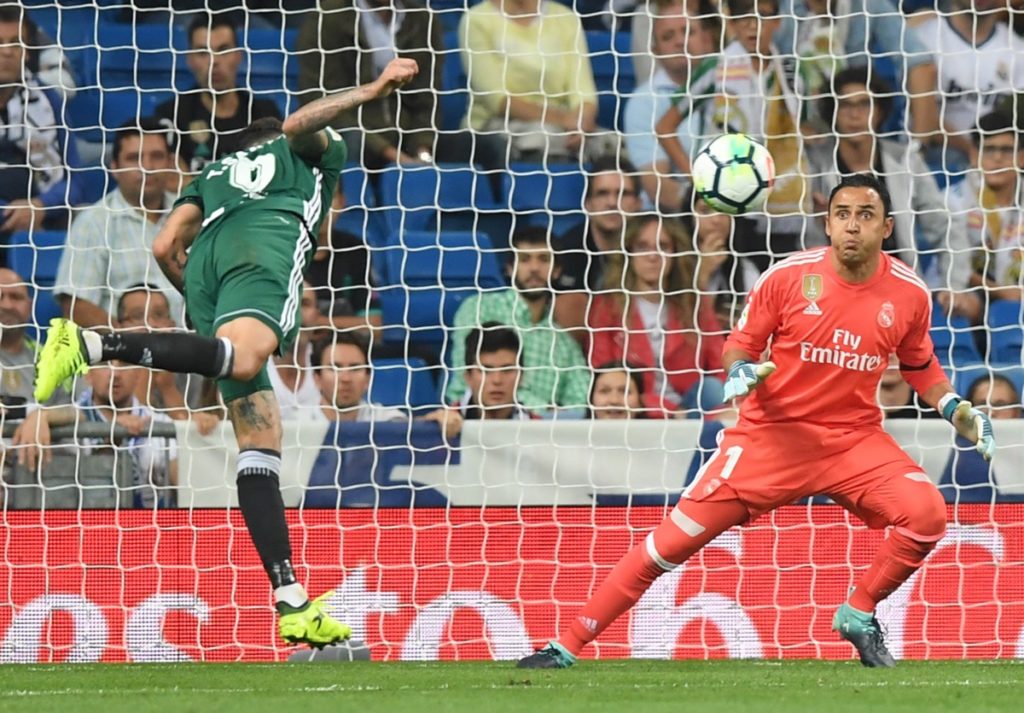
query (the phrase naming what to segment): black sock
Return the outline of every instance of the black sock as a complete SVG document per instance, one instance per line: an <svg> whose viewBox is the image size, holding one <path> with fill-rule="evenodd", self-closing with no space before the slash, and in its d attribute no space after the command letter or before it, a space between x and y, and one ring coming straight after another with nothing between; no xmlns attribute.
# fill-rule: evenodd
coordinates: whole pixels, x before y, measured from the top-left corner
<svg viewBox="0 0 1024 713"><path fill-rule="evenodd" d="M233 361L233 351L230 341L225 338L204 337L191 333L137 333L115 332L101 335L102 361L117 360L178 373L194 373L213 378L222 378L230 375Z"/></svg>
<svg viewBox="0 0 1024 713"><path fill-rule="evenodd" d="M291 550L284 505L279 486L280 453L272 450L250 449L241 452L238 459L237 488L239 505L251 538L274 588L294 584L296 580L290 560Z"/></svg>

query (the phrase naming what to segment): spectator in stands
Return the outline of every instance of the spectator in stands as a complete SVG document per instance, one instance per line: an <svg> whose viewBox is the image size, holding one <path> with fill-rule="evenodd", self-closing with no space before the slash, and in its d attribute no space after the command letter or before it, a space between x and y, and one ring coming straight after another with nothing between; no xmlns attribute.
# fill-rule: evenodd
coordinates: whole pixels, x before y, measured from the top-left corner
<svg viewBox="0 0 1024 713"><path fill-rule="evenodd" d="M323 337L317 330L326 327L326 318L319 309L316 294L307 280L304 285L300 310L301 326L294 344L281 356L273 356L268 365L269 378L281 410L282 420L305 421L318 420L321 401L321 395L314 377L311 356L313 342Z"/></svg>
<svg viewBox="0 0 1024 713"><path fill-rule="evenodd" d="M322 0L319 13L310 13L303 24L298 37L300 102L305 103L329 93L368 83L378 76L387 62L398 56L416 60L420 70L416 77L400 91L367 103L347 114L338 129L343 131L353 159L371 169L399 163L432 163L435 156L442 161L467 161L470 155L468 140L458 141L453 134L436 133L443 60L442 23L418 0Z"/></svg>
<svg viewBox="0 0 1024 713"><path fill-rule="evenodd" d="M174 507L176 503L176 488L178 483L177 462L177 447L175 439L149 436L151 424L170 423L170 418L143 405L134 395L143 374L143 369L118 362L93 366L86 377L89 386L77 400L80 421L106 423L114 422L128 430L130 437L115 445L122 446L131 460L134 486L133 503L135 507ZM102 445L101 441L90 439L84 441L83 455L89 455L89 446Z"/></svg>
<svg viewBox="0 0 1024 713"><path fill-rule="evenodd" d="M494 322L488 322L470 331L465 340L466 367L465 378L467 389L463 397L453 405L466 420L531 420L537 417L520 405L517 393L522 376L522 354L520 340L515 331Z"/></svg>
<svg viewBox="0 0 1024 713"><path fill-rule="evenodd" d="M86 377L88 386L77 400L74 408L40 409L33 411L16 432L12 442L19 448L18 460L32 471L40 460L44 465L51 460L51 427L86 422L115 424L127 430L129 437L115 443L131 461L134 488L133 499L135 507L173 507L176 501L177 471L177 448L175 439L150 436L151 426L158 423L170 423L169 417L145 406L134 396L143 369L118 362L112 362L91 367ZM110 441L81 439L83 456L88 456L92 448L101 447Z"/></svg>
<svg viewBox="0 0 1024 713"><path fill-rule="evenodd" d="M26 53L26 66L38 81L40 86L53 89L59 93L66 102L72 100L76 94L77 84L71 65L60 44L35 23L20 3L0 3L0 14L7 10L24 12L23 18L25 35L24 42Z"/></svg>
<svg viewBox="0 0 1024 713"><path fill-rule="evenodd" d="M841 71L833 77L829 93L821 100L821 115L828 124L835 127L836 136L808 146L808 156L812 175L811 184L816 211L823 215L827 210L827 196L843 176L860 173L874 173L887 187L893 198L895 226L891 236L883 243L883 249L917 269L925 280L940 292L942 303L948 308L951 304L956 312L976 320L981 308L980 300L970 292L970 258L966 233L966 220L963 213L950 214L943 196L915 145L879 137L878 133L890 109L891 90L864 65ZM814 243L827 244L823 221L817 220L808 227ZM917 251L925 244L928 248L927 258L921 260ZM936 263L930 270L927 260Z"/></svg>
<svg viewBox="0 0 1024 713"><path fill-rule="evenodd" d="M1005 376L998 373L981 377L973 382L968 390L968 398L973 404L986 413L993 419L1017 419L1022 418L1022 408L1021 397L1014 383Z"/></svg>
<svg viewBox="0 0 1024 713"><path fill-rule="evenodd" d="M206 396L204 387L213 381L194 374L177 374L160 370L144 370L137 382L135 397L147 407L167 414L172 420L192 420L201 434L209 434L219 423L223 415L215 397L212 401ZM147 284L136 284L128 287L121 295L117 303L116 320L120 330L170 331L177 328L171 317L167 293Z"/></svg>
<svg viewBox="0 0 1024 713"><path fill-rule="evenodd" d="M59 266L55 294L66 316L84 327L101 326L116 326L115 310L120 294L128 288L142 284L151 285L165 294L171 306L171 316L178 324L182 324L183 300L161 271L152 253L153 242L174 202L174 195L164 191L166 173L173 167L166 129L153 119L131 120L119 129L114 140L111 170L117 187L94 205L79 213L72 224Z"/></svg>
<svg viewBox="0 0 1024 713"><path fill-rule="evenodd" d="M25 418L26 408L34 404L33 391L35 355L39 346L26 335L26 326L32 322L32 300L24 279L12 270L0 267L0 420L16 420ZM62 389L50 400L51 404L69 401L67 395Z"/></svg>
<svg viewBox="0 0 1024 713"><path fill-rule="evenodd" d="M243 52L239 47L236 28L225 16L199 14L188 29L190 51L187 58L188 65L197 82L197 89L179 93L156 108L155 115L172 133L175 140L173 151L183 171L190 174L198 173L210 162L240 149L238 134L254 120L266 117L282 118L275 101L254 97L248 90L237 87L237 74L243 59Z"/></svg>
<svg viewBox="0 0 1024 713"><path fill-rule="evenodd" d="M898 364L893 363L883 374L879 385L878 400L885 419L902 418L937 418L941 416L936 410L921 404L917 395L901 375Z"/></svg>
<svg viewBox="0 0 1024 713"><path fill-rule="evenodd" d="M713 210L699 197L688 191L683 197L683 205L689 209L681 215L683 226L693 238L698 255L697 289L712 300L722 325L730 328L739 317L747 294L753 287L761 273L755 260L748 254L758 242L758 235L750 220L742 217L733 217Z"/></svg>
<svg viewBox="0 0 1024 713"><path fill-rule="evenodd" d="M0 239L15 232L46 227L63 227L67 222L68 209L80 202L80 181L72 179L71 174L79 165L77 149L64 127L64 110L62 98L54 89L43 86L28 66L26 43L31 34L21 7L3 4L0 8Z"/></svg>
<svg viewBox="0 0 1024 713"><path fill-rule="evenodd" d="M469 297L460 306L454 318L451 357L452 374L447 391L448 401L457 401L467 390L463 372L467 358L464 349L470 331L485 322L500 324L516 330L522 345L523 378L518 390L519 403L537 413L550 409L586 409L590 376L589 369L579 344L555 320L552 313L552 284L559 274L546 230L537 226L518 229L511 238L515 258L509 269L512 287Z"/></svg>
<svg viewBox="0 0 1024 713"><path fill-rule="evenodd" d="M373 369L369 363L369 341L358 331L345 332L337 332L314 343L311 353L311 363L315 371L315 379L321 395L319 421L338 422L407 421L411 417L401 409L387 407L367 401ZM461 433L462 417L454 408L439 408L416 420L438 423L442 433L449 439L453 439Z"/></svg>
<svg viewBox="0 0 1024 713"><path fill-rule="evenodd" d="M941 125L945 132L947 149L945 167L954 162L953 150L966 156L968 165L976 165L976 150L971 140L971 135L980 118L994 109L1001 99L1024 89L1024 41L1011 32L1001 18L1006 0L951 0L951 12L940 15L929 14L916 28L919 38L937 60L938 80Z"/></svg>
<svg viewBox="0 0 1024 713"><path fill-rule="evenodd" d="M597 93L584 32L574 10L549 0L484 0L465 12L459 27L463 58L471 90L467 123L480 140L507 145L507 155L513 161L568 160L579 156L585 134L596 130ZM494 150L505 157L506 150Z"/></svg>
<svg viewBox="0 0 1024 713"><path fill-rule="evenodd" d="M721 405L724 394L722 382L713 374L722 370L721 353L724 342L723 331L714 312L713 301L707 295L695 293L697 266L690 237L676 221L653 214L628 219L625 236L625 256L616 256L611 260L605 276L604 292L595 299L587 322L593 334L589 361L595 366L612 360L624 360L643 370L645 407L671 412L698 409L705 413Z"/></svg>
<svg viewBox="0 0 1024 713"><path fill-rule="evenodd" d="M583 206L586 213L585 219L562 234L554 243L559 273L554 282L558 290L554 311L555 321L565 329L571 330L579 341L586 343L586 333L579 328L586 324L586 315L591 295L602 288L605 265L611 255L621 252L625 217L637 213L641 208L640 193L641 186L634 167L630 162L607 157L595 161L587 175L587 185Z"/></svg>
<svg viewBox="0 0 1024 713"><path fill-rule="evenodd" d="M658 121L655 128L659 140L678 171L687 171L689 161L677 137L678 126L694 112L707 111L708 134L725 130L745 133L765 143L774 158L776 179L765 209L770 219L758 219L765 241L763 250L772 257L779 257L801 248L805 219L812 207L806 179L808 171L802 149L799 76L788 72L773 40L780 24L778 0L725 0L729 30L735 39L724 49L717 66L715 80L716 94L713 104L692 102L688 91L682 90L675 95L672 106Z"/></svg>
<svg viewBox="0 0 1024 713"><path fill-rule="evenodd" d="M685 3L656 6L649 48L656 60L656 70L650 80L638 88L626 101L623 118L626 148L632 162L637 165L645 192L651 203L664 212L681 213L684 186L678 175L673 175L672 160L658 142L654 130L655 123L670 108L673 96L678 93L685 94L693 106L712 99L717 59L711 55L719 28L709 0L688 3L695 8L688 11ZM699 148L701 135L705 133L700 122L702 114L691 110L679 125L676 133L683 151L680 169L682 173L689 173L689 156Z"/></svg>
<svg viewBox="0 0 1024 713"><path fill-rule="evenodd" d="M372 287L369 252L364 240L347 232L340 230L334 225L336 213L345 207L344 194L338 188L334 194L331 217L322 222L317 249L306 273L306 279L313 289L318 309L337 329L371 329L381 325L380 308Z"/></svg>
<svg viewBox="0 0 1024 713"><path fill-rule="evenodd" d="M715 28L708 38L712 43L712 52L719 52L721 45L722 34L718 0L641 0L633 9L631 26L630 51L637 87L651 81L658 68L659 60L658 53L654 47L654 24L658 17L676 14L676 9L682 4L686 10L686 15L699 21L710 29L710 22ZM622 2L631 3L635 0L610 0L617 5Z"/></svg>
<svg viewBox="0 0 1024 713"><path fill-rule="evenodd" d="M910 132L928 141L940 140L936 91L937 70L934 59L913 28L909 27L905 18L893 0L863 0L857 3L846 0L781 0L782 23L774 39L782 55L797 57L805 87L814 90L829 86L834 75L846 67L870 67L874 58L882 58L895 63L898 86L905 87L909 100ZM834 130L828 121L817 122L815 133L830 133ZM876 66L872 76L876 76L879 70Z"/></svg>
<svg viewBox="0 0 1024 713"><path fill-rule="evenodd" d="M595 420L644 418L643 397L644 390L643 380L638 370L620 361L610 361L595 367L590 395L590 417Z"/></svg>
<svg viewBox="0 0 1024 713"><path fill-rule="evenodd" d="M969 172L964 180L955 186L950 193L950 210L959 215L967 214L966 240L976 255L971 284L985 288L988 299L1021 301L1024 297L1022 281L1022 250L1024 246L1024 182L1021 174L1024 169L1024 139L1011 113L993 112L982 118L974 135L977 158L976 170Z"/></svg>

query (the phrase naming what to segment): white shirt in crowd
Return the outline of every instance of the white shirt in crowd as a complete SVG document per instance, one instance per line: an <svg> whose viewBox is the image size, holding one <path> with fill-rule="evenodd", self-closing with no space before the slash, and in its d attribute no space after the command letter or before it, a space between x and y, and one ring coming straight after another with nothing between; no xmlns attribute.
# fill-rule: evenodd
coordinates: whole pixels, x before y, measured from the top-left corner
<svg viewBox="0 0 1024 713"><path fill-rule="evenodd" d="M310 360L312 347L308 346L302 361L301 378L298 388L294 391L284 384L280 376L277 365L272 358L268 363L268 372L274 393L280 407L282 421L319 421L321 402L321 395L316 385Z"/></svg>
<svg viewBox="0 0 1024 713"><path fill-rule="evenodd" d="M959 132L973 131L981 117L991 112L1000 97L1024 89L1024 42L1013 33L1004 22L997 23L991 36L977 47L958 33L947 18L936 16L927 20L917 27L917 33L922 42L930 48L937 63L941 118L948 129Z"/></svg>

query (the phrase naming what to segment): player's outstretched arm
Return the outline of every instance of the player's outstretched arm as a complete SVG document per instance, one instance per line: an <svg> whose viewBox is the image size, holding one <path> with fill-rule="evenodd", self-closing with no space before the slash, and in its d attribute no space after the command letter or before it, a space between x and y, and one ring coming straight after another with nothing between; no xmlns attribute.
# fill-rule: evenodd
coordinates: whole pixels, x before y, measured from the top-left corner
<svg viewBox="0 0 1024 713"><path fill-rule="evenodd" d="M174 209L154 240L154 255L162 271L179 292L183 292L184 280L183 274L189 248L201 229L203 218L203 211L197 204L189 202L181 204Z"/></svg>
<svg viewBox="0 0 1024 713"><path fill-rule="evenodd" d="M921 400L938 411L945 419L951 423L959 434L975 445L977 451L987 460L991 460L995 451L995 443L992 425L987 415L956 394L951 384L947 381L931 386L920 393Z"/></svg>
<svg viewBox="0 0 1024 713"><path fill-rule="evenodd" d="M329 144L323 130L339 121L344 113L367 102L387 95L411 81L419 71L416 61L411 59L398 58L391 61L375 81L349 90L329 95L308 104L286 118L282 128L293 151L303 157L315 160L321 157Z"/></svg>
<svg viewBox="0 0 1024 713"><path fill-rule="evenodd" d="M772 362L768 361L760 363L755 363L755 357L744 350L733 348L726 351L723 355L723 365L727 371L728 376L725 386L725 403L737 397L745 395L756 388L776 370L776 365Z"/></svg>

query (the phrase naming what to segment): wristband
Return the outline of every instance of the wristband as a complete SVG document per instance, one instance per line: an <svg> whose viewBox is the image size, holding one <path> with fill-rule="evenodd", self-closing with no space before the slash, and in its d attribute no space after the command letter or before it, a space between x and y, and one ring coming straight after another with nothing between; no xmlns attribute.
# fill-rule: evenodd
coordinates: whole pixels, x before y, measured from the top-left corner
<svg viewBox="0 0 1024 713"><path fill-rule="evenodd" d="M962 400L957 394L950 392L943 396L938 403L937 409L946 420L951 422L954 413L957 407Z"/></svg>

